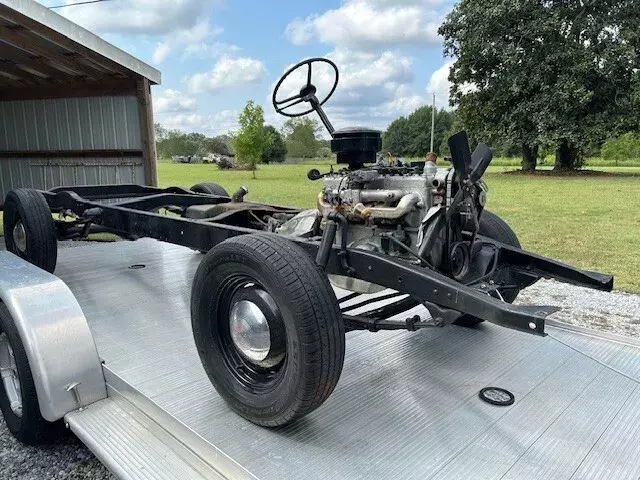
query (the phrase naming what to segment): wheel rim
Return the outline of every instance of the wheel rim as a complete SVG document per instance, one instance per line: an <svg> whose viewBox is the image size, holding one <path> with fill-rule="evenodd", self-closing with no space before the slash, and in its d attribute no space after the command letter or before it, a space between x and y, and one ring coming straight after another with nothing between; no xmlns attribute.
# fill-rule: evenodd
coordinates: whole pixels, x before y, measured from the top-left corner
<svg viewBox="0 0 640 480"><path fill-rule="evenodd" d="M245 389L254 393L265 393L271 391L278 385L284 374L286 359L286 338L284 322L279 308L273 298L257 280L245 275L229 277L223 281L217 297L217 320L214 324L215 336L218 340L224 363L231 374Z"/></svg>
<svg viewBox="0 0 640 480"><path fill-rule="evenodd" d="M232 305L230 316L230 334L234 345L244 358L257 364L267 358L271 346L269 325L267 319L262 311L256 304L248 300L241 300Z"/></svg>
<svg viewBox="0 0 640 480"><path fill-rule="evenodd" d="M25 253L27 249L27 243L26 232L23 224L19 219L13 229L12 236L13 242L16 247L21 253Z"/></svg>
<svg viewBox="0 0 640 480"><path fill-rule="evenodd" d="M0 372L3 384L9 403L11 409L16 416L22 417L22 405L21 386L16 363L14 352L8 341L5 333L0 336Z"/></svg>

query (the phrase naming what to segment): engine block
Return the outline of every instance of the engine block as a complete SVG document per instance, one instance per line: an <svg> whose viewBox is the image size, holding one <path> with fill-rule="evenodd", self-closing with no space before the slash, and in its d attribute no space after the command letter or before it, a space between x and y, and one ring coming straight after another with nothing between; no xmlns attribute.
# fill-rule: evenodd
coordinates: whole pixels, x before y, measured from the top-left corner
<svg viewBox="0 0 640 480"><path fill-rule="evenodd" d="M318 208L323 216L332 211L336 211L346 216L349 222L349 246L391 253L396 249L383 241L383 234L391 234L404 243L410 246L417 246L420 225L431 207L445 204L447 181L451 170L447 168L438 168L429 161L421 172L415 169L399 168L374 168L332 173L325 176L323 189L318 198Z"/></svg>

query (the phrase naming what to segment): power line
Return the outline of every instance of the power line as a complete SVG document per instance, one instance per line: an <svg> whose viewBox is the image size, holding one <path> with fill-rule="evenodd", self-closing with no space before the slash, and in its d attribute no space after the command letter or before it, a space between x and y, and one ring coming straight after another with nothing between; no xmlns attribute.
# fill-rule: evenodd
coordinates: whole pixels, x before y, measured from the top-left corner
<svg viewBox="0 0 640 480"><path fill-rule="evenodd" d="M85 1L81 1L79 2L60 5L54 6L49 7L49 9L55 9L73 6L91 4L99 3L107 1L112 1L110 0L87 0Z"/></svg>

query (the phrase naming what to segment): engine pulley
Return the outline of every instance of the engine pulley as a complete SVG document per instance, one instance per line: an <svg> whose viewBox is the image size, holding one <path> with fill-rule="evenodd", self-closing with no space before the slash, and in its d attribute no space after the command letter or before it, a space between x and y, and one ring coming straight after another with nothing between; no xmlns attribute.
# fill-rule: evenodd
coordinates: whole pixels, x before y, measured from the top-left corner
<svg viewBox="0 0 640 480"><path fill-rule="evenodd" d="M468 243L464 242L457 242L452 244L449 256L449 264L450 272L454 279L461 281L468 273L470 268L471 254Z"/></svg>

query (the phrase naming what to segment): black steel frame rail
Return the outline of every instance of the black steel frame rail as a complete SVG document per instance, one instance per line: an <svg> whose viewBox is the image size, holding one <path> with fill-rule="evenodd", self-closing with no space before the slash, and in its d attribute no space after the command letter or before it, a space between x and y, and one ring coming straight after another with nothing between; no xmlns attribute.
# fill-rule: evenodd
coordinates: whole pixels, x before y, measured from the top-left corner
<svg viewBox="0 0 640 480"><path fill-rule="evenodd" d="M60 188L43 193L52 211L70 210L80 217L89 217L92 224L137 237L148 237L202 251L206 251L232 236L261 233L253 229L174 216L161 215L151 211L162 207L213 204L230 201L229 197L196 194L181 188L166 189L121 185L113 186ZM386 255L348 248L345 252L350 271L346 271L339 246L334 246L330 252L326 267L327 273L346 276L350 274L356 278L396 290L410 296L406 305L424 302L457 312L470 314L487 321L506 327L544 336L545 317L556 311L556 307L533 307L512 305L495 298L481 289L464 285L435 271ZM567 282L602 290L611 290L613 281L611 277L597 273L579 270L564 264L487 239L482 239L499 250L500 263L539 277L551 277ZM318 240L289 237L293 241L315 258L321 245ZM116 204L103 204L93 200L133 197ZM383 306L380 313L389 314ZM293 211L285 207L278 207L287 211Z"/></svg>

